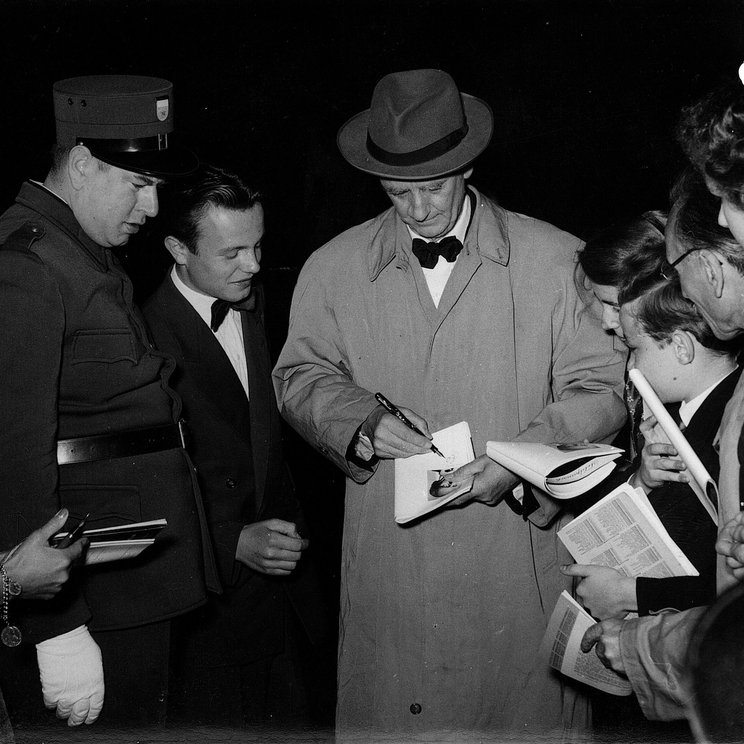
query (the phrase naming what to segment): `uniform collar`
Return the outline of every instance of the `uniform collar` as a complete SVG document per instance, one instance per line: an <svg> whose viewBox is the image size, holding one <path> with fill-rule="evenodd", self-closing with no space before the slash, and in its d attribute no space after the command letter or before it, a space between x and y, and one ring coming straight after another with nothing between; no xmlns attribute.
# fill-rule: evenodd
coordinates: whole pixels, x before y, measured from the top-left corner
<svg viewBox="0 0 744 744"><path fill-rule="evenodd" d="M510 249L508 230L508 213L490 200L485 200L474 187L468 185L468 193L472 195L473 213L464 243L463 255L490 260L505 266L509 263ZM374 281L385 268L394 260L396 265L403 268L408 267L412 260L410 245L411 239L408 228L392 207L375 220L379 226L373 237L367 256L370 281Z"/></svg>
<svg viewBox="0 0 744 744"><path fill-rule="evenodd" d="M64 231L74 240L82 246L85 250L97 263L105 268L109 267L108 249L94 242L85 232L77 221L70 207L60 198L41 184L29 181L22 184L19 194L16 198L16 202L35 211Z"/></svg>

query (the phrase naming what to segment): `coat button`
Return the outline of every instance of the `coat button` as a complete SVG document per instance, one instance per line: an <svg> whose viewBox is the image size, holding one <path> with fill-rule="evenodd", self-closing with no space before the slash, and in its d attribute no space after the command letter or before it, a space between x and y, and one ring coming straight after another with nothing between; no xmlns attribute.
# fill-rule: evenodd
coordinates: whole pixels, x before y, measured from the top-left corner
<svg viewBox="0 0 744 744"><path fill-rule="evenodd" d="M231 489L236 487L236 485L235 481L231 478L227 478L225 482L226 486Z"/></svg>
<svg viewBox="0 0 744 744"><path fill-rule="evenodd" d="M413 715L417 715L421 713L422 709L421 705L417 703L414 703L410 705L410 711Z"/></svg>

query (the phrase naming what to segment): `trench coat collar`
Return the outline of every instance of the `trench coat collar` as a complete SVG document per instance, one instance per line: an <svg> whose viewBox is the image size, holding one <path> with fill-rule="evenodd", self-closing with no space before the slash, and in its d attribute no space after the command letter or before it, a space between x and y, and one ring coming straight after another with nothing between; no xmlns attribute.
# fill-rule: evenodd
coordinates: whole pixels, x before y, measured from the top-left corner
<svg viewBox="0 0 744 744"><path fill-rule="evenodd" d="M100 266L105 269L109 267L108 254L108 249L94 242L84 231L76 219L72 210L64 201L42 186L30 181L26 181L22 185L16 200L17 203L39 213L70 236L72 240L81 245L89 256Z"/></svg>
<svg viewBox="0 0 744 744"><path fill-rule="evenodd" d="M475 206L463 249L465 254L474 253L481 257L506 266L510 256L510 242L508 232L508 213L496 204L486 199L473 187L469 185L468 190L475 196ZM372 222L373 227L377 222L377 229L372 238L367 257L370 282L374 281L386 266L394 260L399 267L407 266L413 260L410 244L410 236L406 226L392 207Z"/></svg>

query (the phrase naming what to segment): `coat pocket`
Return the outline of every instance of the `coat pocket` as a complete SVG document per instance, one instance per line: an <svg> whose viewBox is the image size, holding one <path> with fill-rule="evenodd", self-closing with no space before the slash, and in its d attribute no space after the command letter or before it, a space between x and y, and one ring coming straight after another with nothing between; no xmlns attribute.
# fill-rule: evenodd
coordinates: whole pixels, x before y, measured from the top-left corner
<svg viewBox="0 0 744 744"><path fill-rule="evenodd" d="M137 363L135 340L129 329L109 329L81 330L75 334L72 346L72 363L115 362L125 360Z"/></svg>
<svg viewBox="0 0 744 744"><path fill-rule="evenodd" d="M59 485L60 505L68 508L72 517L79 519L89 514L87 525L89 529L113 526L126 523L142 521L142 515L139 490L136 486L85 484Z"/></svg>

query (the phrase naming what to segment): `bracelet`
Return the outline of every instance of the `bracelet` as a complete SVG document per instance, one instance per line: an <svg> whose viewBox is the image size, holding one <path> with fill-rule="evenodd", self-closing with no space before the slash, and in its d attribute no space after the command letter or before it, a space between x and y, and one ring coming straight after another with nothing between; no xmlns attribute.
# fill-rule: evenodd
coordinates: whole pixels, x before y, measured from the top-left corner
<svg viewBox="0 0 744 744"><path fill-rule="evenodd" d="M9 622L9 604L11 596L15 597L20 595L22 591L21 585L11 579L8 575L4 564L0 564L0 577L2 581L2 586L0 602L0 614L5 625L0 634L0 639L5 646L10 647L17 647L21 642L22 637L20 630Z"/></svg>

